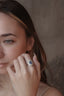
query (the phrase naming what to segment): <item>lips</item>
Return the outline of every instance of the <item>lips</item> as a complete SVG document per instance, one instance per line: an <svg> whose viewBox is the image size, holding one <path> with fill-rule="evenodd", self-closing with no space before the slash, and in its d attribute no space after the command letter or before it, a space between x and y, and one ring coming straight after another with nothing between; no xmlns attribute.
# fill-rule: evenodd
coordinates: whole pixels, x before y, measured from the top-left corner
<svg viewBox="0 0 64 96"><path fill-rule="evenodd" d="M0 61L0 66L1 64L4 65L8 63L1 63Z"/></svg>
<svg viewBox="0 0 64 96"><path fill-rule="evenodd" d="M0 63L0 67L5 67L7 64L8 63Z"/></svg>

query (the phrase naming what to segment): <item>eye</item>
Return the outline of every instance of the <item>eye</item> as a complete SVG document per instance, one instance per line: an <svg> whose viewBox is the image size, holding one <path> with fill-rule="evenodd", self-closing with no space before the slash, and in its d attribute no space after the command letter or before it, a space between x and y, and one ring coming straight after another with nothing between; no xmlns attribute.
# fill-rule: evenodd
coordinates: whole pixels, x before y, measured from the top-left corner
<svg viewBox="0 0 64 96"><path fill-rule="evenodd" d="M3 42L7 44L11 44L15 42L14 40L4 40Z"/></svg>

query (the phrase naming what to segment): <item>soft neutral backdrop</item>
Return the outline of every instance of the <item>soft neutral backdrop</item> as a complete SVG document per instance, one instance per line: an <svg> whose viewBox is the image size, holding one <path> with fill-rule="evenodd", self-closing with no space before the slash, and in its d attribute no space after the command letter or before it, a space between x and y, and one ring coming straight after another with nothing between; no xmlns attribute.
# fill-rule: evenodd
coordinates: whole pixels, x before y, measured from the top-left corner
<svg viewBox="0 0 64 96"><path fill-rule="evenodd" d="M16 0L20 2L21 2L28 11L31 16L35 26L37 32L43 46L45 50L47 56L48 66L48 70L46 70L48 78L48 82L52 85L57 88L64 94L64 0Z"/></svg>

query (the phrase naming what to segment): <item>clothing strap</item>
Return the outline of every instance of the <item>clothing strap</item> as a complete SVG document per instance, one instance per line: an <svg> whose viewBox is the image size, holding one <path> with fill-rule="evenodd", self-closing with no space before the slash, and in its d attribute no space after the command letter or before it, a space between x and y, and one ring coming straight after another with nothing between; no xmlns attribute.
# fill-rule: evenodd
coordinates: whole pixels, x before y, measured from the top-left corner
<svg viewBox="0 0 64 96"><path fill-rule="evenodd" d="M44 94L50 89L48 88L52 88L50 86L40 83L37 94L37 96L44 96Z"/></svg>
<svg viewBox="0 0 64 96"><path fill-rule="evenodd" d="M48 87L43 91L42 91L40 96L44 96L44 94L48 91L50 87Z"/></svg>

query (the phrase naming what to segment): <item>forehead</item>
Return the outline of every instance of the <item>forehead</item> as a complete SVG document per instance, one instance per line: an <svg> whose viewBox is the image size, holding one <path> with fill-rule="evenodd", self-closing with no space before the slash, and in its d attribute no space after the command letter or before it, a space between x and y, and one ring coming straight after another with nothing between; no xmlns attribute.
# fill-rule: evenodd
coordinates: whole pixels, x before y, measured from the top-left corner
<svg viewBox="0 0 64 96"><path fill-rule="evenodd" d="M7 14L4 14L4 13L0 13L0 27L6 27L6 25L9 25L7 27L12 27L12 28L16 26L17 28L18 24L17 21L13 19L12 17L8 16ZM3 25L3 26L2 25ZM10 25L10 26L9 26ZM13 26L14 25L14 26Z"/></svg>
<svg viewBox="0 0 64 96"><path fill-rule="evenodd" d="M20 31L25 32L25 31L14 18L11 17L6 14L0 12L0 34L4 32L4 33L9 32L13 33L11 32L16 33L18 32L19 34Z"/></svg>

